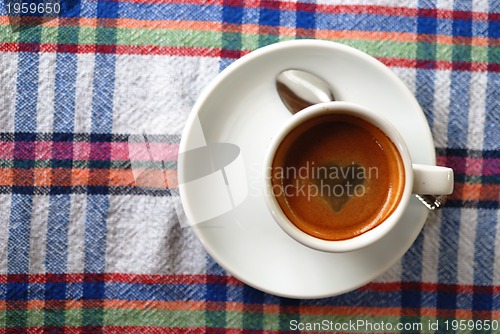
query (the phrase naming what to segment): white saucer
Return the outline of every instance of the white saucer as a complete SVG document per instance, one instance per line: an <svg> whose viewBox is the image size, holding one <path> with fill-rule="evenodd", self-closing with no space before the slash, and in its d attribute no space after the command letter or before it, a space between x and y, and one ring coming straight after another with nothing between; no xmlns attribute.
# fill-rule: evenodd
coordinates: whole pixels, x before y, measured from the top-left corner
<svg viewBox="0 0 500 334"><path fill-rule="evenodd" d="M373 58L353 48L332 42L309 40L300 40L280 43L259 49L237 60L220 74L204 92L195 105L187 123L179 151L185 151L191 147L194 128L199 118L207 143L231 143L240 147L247 177L248 195L242 203L233 210L216 218L193 226L195 232L211 256L228 272L247 284L260 290L273 294L293 298L320 298L344 293L368 283L392 266L409 248L421 230L429 211L414 197L400 223L385 237L377 243L361 250L347 253L325 253L310 249L294 241L279 228L268 211L262 196L261 179L262 163L266 147L270 139L284 121L291 115L282 103L275 89L275 77L283 70L293 68L306 70L325 78L335 90L335 96L339 100L354 102L379 112L389 118L400 132L406 142L414 163L435 165L435 153L430 129L423 113L415 98L399 79L385 66ZM188 218L202 209L191 200L196 194L188 192L181 193L182 204Z"/></svg>

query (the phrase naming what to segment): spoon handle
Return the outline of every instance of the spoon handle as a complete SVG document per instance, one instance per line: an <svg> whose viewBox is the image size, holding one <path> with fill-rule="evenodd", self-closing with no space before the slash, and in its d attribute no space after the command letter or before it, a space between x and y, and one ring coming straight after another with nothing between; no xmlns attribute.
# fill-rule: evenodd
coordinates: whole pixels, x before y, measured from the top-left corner
<svg viewBox="0 0 500 334"><path fill-rule="evenodd" d="M425 195L417 194L416 196L428 209L433 210L439 209L443 207L445 204L447 200L447 196L445 195L441 195L437 196L433 195Z"/></svg>

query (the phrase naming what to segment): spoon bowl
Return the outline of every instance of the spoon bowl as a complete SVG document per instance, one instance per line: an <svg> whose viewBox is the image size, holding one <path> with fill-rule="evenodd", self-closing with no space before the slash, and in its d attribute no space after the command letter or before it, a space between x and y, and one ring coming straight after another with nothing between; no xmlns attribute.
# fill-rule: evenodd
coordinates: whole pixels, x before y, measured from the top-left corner
<svg viewBox="0 0 500 334"><path fill-rule="evenodd" d="M282 72L276 77L276 87L279 95L282 101L292 114L294 114L312 105L324 102L336 101L329 84L324 80L313 74L305 71L294 69L290 69Z"/></svg>

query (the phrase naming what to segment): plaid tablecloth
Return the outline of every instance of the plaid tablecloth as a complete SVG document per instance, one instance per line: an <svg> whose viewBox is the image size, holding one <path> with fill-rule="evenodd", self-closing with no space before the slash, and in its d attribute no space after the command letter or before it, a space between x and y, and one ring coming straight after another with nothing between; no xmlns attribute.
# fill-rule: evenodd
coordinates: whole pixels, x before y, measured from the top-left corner
<svg viewBox="0 0 500 334"><path fill-rule="evenodd" d="M7 15L9 0L1 0L0 17L0 332L149 333L252 333L290 331L326 322L339 332L396 332L401 326L414 332L471 332L482 328L484 332L500 333L500 108L500 2L496 0L408 0L268 1L248 0L102 0L62 1L66 6L58 17L44 20L16 19ZM353 46L372 55L390 67L417 97L432 128L439 164L455 168L455 190L444 210L432 213L418 239L401 260L377 280L347 294L326 299L304 300L281 298L255 290L232 277L210 258L190 228L181 228L169 200L169 189L137 182L132 165L149 170L148 159L130 158L131 138L142 133L161 115L169 126L154 134L154 144L165 156L167 172L175 173L177 148L188 112L204 87L223 69L241 56L261 46L297 38L326 39Z"/></svg>

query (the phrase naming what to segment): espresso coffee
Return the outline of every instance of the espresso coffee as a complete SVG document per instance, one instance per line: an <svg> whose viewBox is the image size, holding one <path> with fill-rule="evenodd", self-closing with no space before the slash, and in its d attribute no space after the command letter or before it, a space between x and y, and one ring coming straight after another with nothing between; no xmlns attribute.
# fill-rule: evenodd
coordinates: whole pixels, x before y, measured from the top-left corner
<svg viewBox="0 0 500 334"><path fill-rule="evenodd" d="M394 144L380 129L358 117L340 114L331 114L317 117L303 123L291 131L280 144L273 159L271 175L272 190L281 208L290 221L301 230L315 237L327 240L341 240L353 238L379 225L394 211L401 199L405 181L404 165L400 155Z"/></svg>

